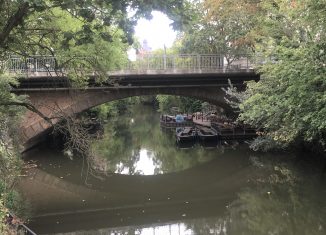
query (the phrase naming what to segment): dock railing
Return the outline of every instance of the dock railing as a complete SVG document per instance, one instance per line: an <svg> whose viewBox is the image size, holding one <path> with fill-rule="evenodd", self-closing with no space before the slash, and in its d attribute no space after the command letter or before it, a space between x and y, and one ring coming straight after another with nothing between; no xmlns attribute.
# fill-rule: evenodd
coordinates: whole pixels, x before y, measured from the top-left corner
<svg viewBox="0 0 326 235"><path fill-rule="evenodd" d="M219 134L223 140L235 139L250 138L257 136L257 131L256 129L245 125L239 126L231 125L225 126L217 122L212 122L212 127L217 130Z"/></svg>

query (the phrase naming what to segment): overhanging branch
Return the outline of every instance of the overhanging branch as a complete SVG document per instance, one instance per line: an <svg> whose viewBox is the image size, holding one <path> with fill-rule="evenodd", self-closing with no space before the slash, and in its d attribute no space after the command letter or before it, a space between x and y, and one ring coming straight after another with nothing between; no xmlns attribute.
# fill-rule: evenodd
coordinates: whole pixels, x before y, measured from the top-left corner
<svg viewBox="0 0 326 235"><path fill-rule="evenodd" d="M33 105L31 103L15 101L12 101L8 102L0 102L0 105L5 106L19 106L24 107L40 116L43 119L47 122L52 126L53 126L53 124L50 118L45 115L40 111Z"/></svg>

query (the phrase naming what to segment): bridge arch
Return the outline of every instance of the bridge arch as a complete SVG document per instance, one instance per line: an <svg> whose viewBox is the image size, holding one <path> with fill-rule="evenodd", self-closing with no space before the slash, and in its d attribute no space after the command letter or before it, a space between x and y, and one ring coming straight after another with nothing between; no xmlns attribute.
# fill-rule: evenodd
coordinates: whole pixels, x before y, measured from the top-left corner
<svg viewBox="0 0 326 235"><path fill-rule="evenodd" d="M78 89L48 89L30 90L24 93L29 96L31 102L46 116L50 118L59 117L63 114L69 116L77 114L99 105L112 101L130 97L162 94L182 96L196 98L216 105L224 109L227 113L231 113L232 111L229 105L227 105L224 99L225 95L221 88L222 87L213 87L142 87L136 89L127 87L123 88L115 88L109 87L103 88L99 87L89 88L84 90ZM22 123L22 139L24 151L32 147L42 140L45 134L51 130L51 125L35 113L28 111L26 114ZM54 123L60 120L58 119L54 119Z"/></svg>

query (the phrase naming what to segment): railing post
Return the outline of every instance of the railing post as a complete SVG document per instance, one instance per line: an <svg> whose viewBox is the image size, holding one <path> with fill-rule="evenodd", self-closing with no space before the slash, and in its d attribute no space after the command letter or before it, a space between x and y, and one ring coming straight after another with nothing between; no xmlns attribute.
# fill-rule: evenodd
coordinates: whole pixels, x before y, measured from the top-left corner
<svg viewBox="0 0 326 235"><path fill-rule="evenodd" d="M38 72L38 61L37 57L33 60L35 61L34 64L34 72Z"/></svg>
<svg viewBox="0 0 326 235"><path fill-rule="evenodd" d="M197 64L199 71L201 68L201 55L198 54L197 57Z"/></svg>
<svg viewBox="0 0 326 235"><path fill-rule="evenodd" d="M149 55L146 55L147 63L147 69L148 71L150 67L149 64Z"/></svg>
<svg viewBox="0 0 326 235"><path fill-rule="evenodd" d="M167 61L166 54L164 54L163 57L163 67L165 71L167 68Z"/></svg>

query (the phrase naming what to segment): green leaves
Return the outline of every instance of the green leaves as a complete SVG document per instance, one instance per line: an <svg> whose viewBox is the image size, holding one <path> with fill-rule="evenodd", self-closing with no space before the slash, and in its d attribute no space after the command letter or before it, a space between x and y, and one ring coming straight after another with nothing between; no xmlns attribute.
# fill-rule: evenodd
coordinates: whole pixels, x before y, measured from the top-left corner
<svg viewBox="0 0 326 235"><path fill-rule="evenodd" d="M266 132L266 135L285 146L294 145L301 143L301 141L312 144L316 142L322 143L322 148L324 148L325 140L325 136L323 137L325 130L325 121L326 107L325 90L323 87L325 75L325 71L321 74L319 69L315 69L314 61L310 61L305 58L312 58L313 49L309 47L305 48L301 48L289 49L279 45L278 55L281 59L277 63L264 65L261 70L263 75L261 80L257 83L249 83L248 88L246 92L249 98L244 101L241 107L242 112L239 118L249 124L259 127L263 127Z"/></svg>
<svg viewBox="0 0 326 235"><path fill-rule="evenodd" d="M95 19L95 15L94 11L93 11L90 9L80 9L79 11L79 15L86 20L86 21L91 22Z"/></svg>
<svg viewBox="0 0 326 235"><path fill-rule="evenodd" d="M187 17L186 15L188 4L183 0L164 1L162 0L151 1L129 0L125 1L109 0L83 1L67 0L61 1L55 0L9 1L5 0L0 10L0 46L3 48L9 48L13 51L20 51L27 42L34 41L23 49L34 47L31 51L36 51L44 48L43 42L47 39L55 38L60 45L60 39L62 44L67 49L69 45L68 41L73 37L67 37L61 38L63 33L50 26L54 23L60 21L57 17L56 11L60 10L75 18L79 22L81 29L78 35L74 35L78 45L93 43L95 38L92 36L108 30L100 26L112 27L125 33L121 38L131 44L132 42L133 27L137 19L143 16L150 17L151 10L161 10L175 20L175 25L181 25ZM69 24L72 22L63 22L66 28L63 32L75 32L75 26ZM111 42L108 32L106 36L102 35L103 40ZM128 10L134 13L133 17L128 17ZM7 25L14 26L6 29ZM42 42L35 43L38 39ZM37 22L42 18L42 22ZM12 37L14 39L7 40Z"/></svg>
<svg viewBox="0 0 326 235"><path fill-rule="evenodd" d="M233 1L226 0L218 1L205 0L207 1L193 3L195 10L192 24L186 28L185 33L181 37L183 44L181 50L182 52L191 53L201 53L199 54L212 53L225 55L228 63L231 63L234 58L242 54L248 54L253 49L253 39L255 36L253 29L254 25L257 20L257 16L252 13L252 12L257 10L259 4L249 3L245 1L237 1L236 5Z"/></svg>
<svg viewBox="0 0 326 235"><path fill-rule="evenodd" d="M258 58L264 55L264 63L257 69L261 74L261 79L258 83L252 82L248 83L243 102L239 106L241 112L238 119L265 131L253 144L254 149L268 149L278 147L286 148L292 146L297 146L303 143L310 148L317 148L321 151L325 151L326 145L326 130L325 126L326 104L326 94L325 38L320 37L325 30L325 16L321 16L313 1L306 0L294 5L284 1L278 1L276 6L266 0L261 6L266 15L259 15L260 22L255 27L261 31L260 40L255 43L255 51Z"/></svg>

